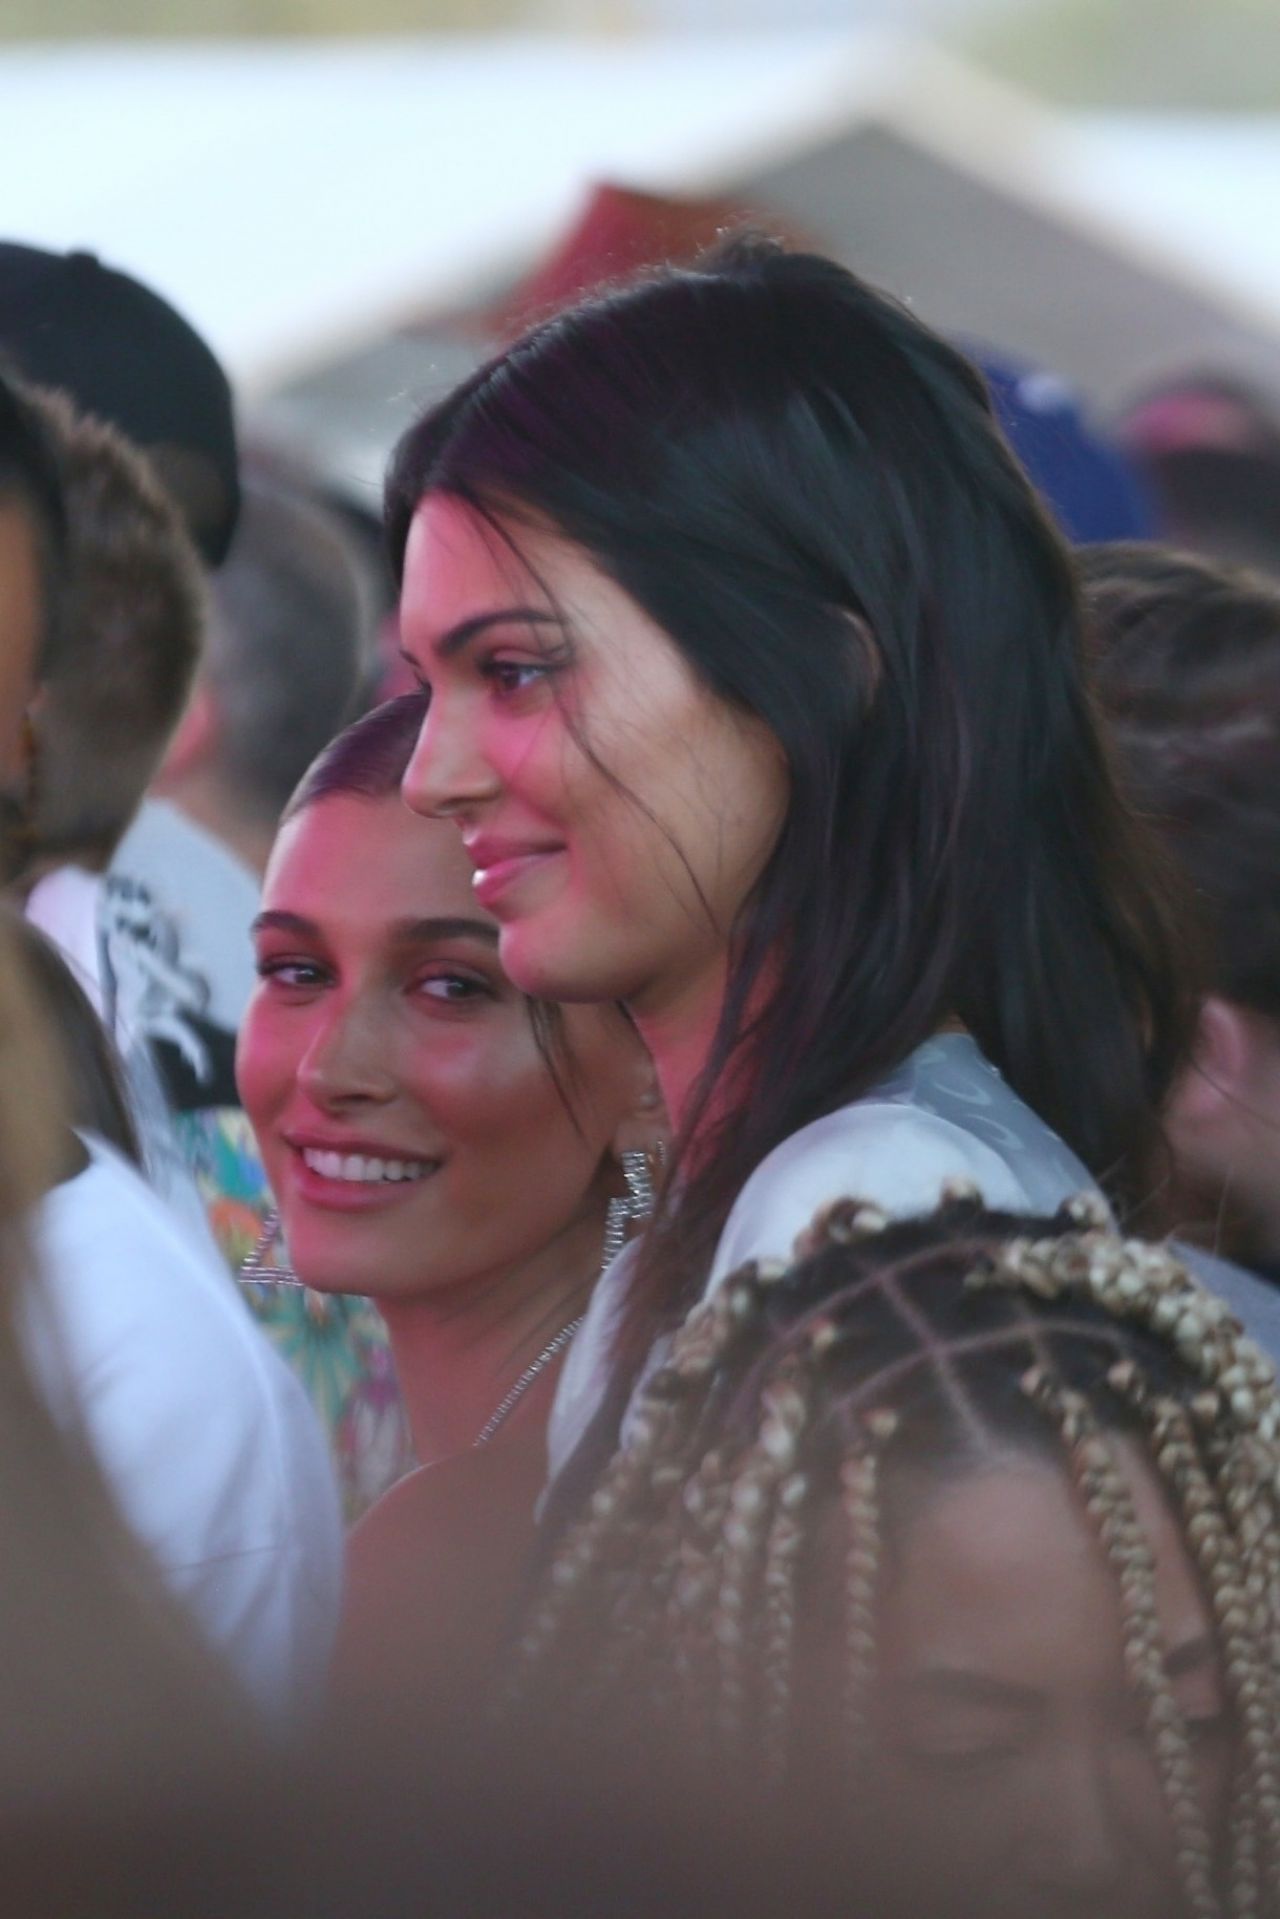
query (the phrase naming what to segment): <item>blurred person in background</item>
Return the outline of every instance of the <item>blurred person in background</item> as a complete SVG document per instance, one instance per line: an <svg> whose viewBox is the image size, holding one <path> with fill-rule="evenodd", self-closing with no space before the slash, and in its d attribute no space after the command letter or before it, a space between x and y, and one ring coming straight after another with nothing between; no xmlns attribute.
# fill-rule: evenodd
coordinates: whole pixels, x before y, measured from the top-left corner
<svg viewBox="0 0 1280 1919"><path fill-rule="evenodd" d="M50 1411L48 1374L59 1365L57 1317L66 1297L39 1261L51 1197L68 1175L69 1139L63 1115L61 1037L50 1029L23 962L22 942L40 938L0 914L0 1494L0 1519L5 1539L0 1591L0 1847L25 1823L56 1828L63 1857L77 1820L133 1817L200 1803L213 1781L240 1770L255 1750L251 1730L220 1669L119 1514L118 1493L97 1451L92 1409L64 1404ZM86 1003L87 1032L101 1034ZM145 1398L133 1408L147 1423Z"/></svg>
<svg viewBox="0 0 1280 1919"><path fill-rule="evenodd" d="M65 255L0 244L0 339L31 379L69 393L79 408L114 426L142 450L179 508L214 582L205 659L156 786L106 871L95 918L81 914L64 945L103 954L126 1006L132 1074L140 1089L148 1164L193 1231L208 1227L235 1271L258 1237L266 1201L261 1168L234 1089L234 1039L253 981L249 935L263 860L279 808L319 746L348 718L361 672L365 610L360 567L341 528L297 488L267 480L254 487L242 539L229 559L241 513L241 483L231 388L215 354L190 324L155 292L83 251ZM381 1325L369 1310L255 1285L249 1299L302 1377L346 1461L338 1435L351 1394L373 1378L385 1389L390 1373Z"/></svg>
<svg viewBox="0 0 1280 1919"><path fill-rule="evenodd" d="M1172 1214L1186 1237L1280 1282L1280 589L1261 577L1156 546L1123 545L1097 547L1081 556L1096 653L1096 680L1132 803L1155 829L1173 865L1189 880L1197 918L1185 936L1189 956L1202 946L1205 983L1192 1059L1173 1087L1166 1121L1178 1168Z"/></svg>
<svg viewBox="0 0 1280 1919"><path fill-rule="evenodd" d="M747 1813L795 1799L814 1807L814 1832L840 1832L863 1883L849 1910L882 1910L877 1890L910 1912L970 1919L1202 1919L1280 1910L1280 1586L1280 1402L1273 1369L1228 1313L1161 1248L1119 1238L1096 1197L1070 1203L1052 1220L989 1213L973 1189L951 1191L936 1215L891 1224L879 1208L844 1200L812 1225L795 1266L748 1264L687 1320L583 1518L563 1540L522 1628L505 1699L503 1743L534 1739L551 1768L563 1752L645 1760L660 1777L712 1778Z"/></svg>
<svg viewBox="0 0 1280 1919"><path fill-rule="evenodd" d="M557 1375L603 1263L625 1239L663 1136L651 1065L632 1026L615 1006L555 1008L526 998L502 973L496 920L474 900L465 850L448 823L424 821L404 807L399 789L420 729L424 703L419 694L394 700L353 724L317 759L288 806L269 863L255 938L259 982L240 1036L239 1082L274 1192L293 1269L317 1293L369 1292L388 1326L419 1468L369 1513L355 1533L347 1669L456 1687L477 1658L492 1660L531 1540L533 1507L546 1475L545 1428ZM379 1407L354 1403L349 1414L375 1428Z"/></svg>
<svg viewBox="0 0 1280 1919"><path fill-rule="evenodd" d="M0 797L3 801L5 877L17 860L26 833L34 780L32 714L41 682L56 670L60 657L59 585L67 542L66 506L56 448L27 397L0 367L0 622Z"/></svg>
<svg viewBox="0 0 1280 1919"><path fill-rule="evenodd" d="M70 547L64 569L60 611L64 643L55 671L46 676L36 736L37 763L27 883L39 887L42 874L67 867L89 878L106 870L160 764L190 695L204 642L206 606L200 562L176 507L142 454L113 428L83 413L62 393L27 386L26 395L40 414L56 448L67 506ZM82 965L90 973L95 955L86 951Z"/></svg>
<svg viewBox="0 0 1280 1919"><path fill-rule="evenodd" d="M58 1424L89 1446L127 1526L244 1689L273 1719L286 1719L314 1699L326 1663L337 1614L341 1551L337 1506L320 1433L296 1383L259 1337L221 1273L124 1157L99 1137L62 1123L56 1167L27 1223L40 1276L21 1326L33 1371ZM0 381L0 501L25 521L27 540L15 544L0 582L0 638L14 645L16 663L6 661L2 680L11 707L0 716L0 736L12 737L37 699L38 676L53 677L61 655L47 635L65 636L60 590L75 547L48 422L15 389ZM96 1029L63 1051L68 1069L102 1043ZM76 996L57 995L55 1017L75 1018ZM18 824L29 818L35 793L25 784ZM44 551L57 560L43 575L30 561Z"/></svg>
<svg viewBox="0 0 1280 1919"><path fill-rule="evenodd" d="M152 978L168 957L139 939L137 903L104 875L140 803L178 722L192 685L204 633L204 596L199 562L175 506L141 454L113 429L78 412L65 395L29 388L57 451L67 505L68 533L59 606L61 646L31 723L30 793L23 825L22 854L12 876L29 916L63 951L124 1058L148 1176L198 1239L209 1239L203 1211L177 1137L152 1046L156 1019Z"/></svg>
<svg viewBox="0 0 1280 1919"><path fill-rule="evenodd" d="M162 1045L169 1088L180 1113L234 1104L234 1040L255 980L249 930L257 906L262 876L281 812L312 759L351 716L365 661L367 603L360 563L338 520L306 493L249 477L243 482L241 519L227 560L210 582L211 615L203 660L145 806L113 861L113 878L146 898L154 928L149 943L170 953L175 972L192 982L185 996L176 978L166 1013L176 1035Z"/></svg>
<svg viewBox="0 0 1280 1919"><path fill-rule="evenodd" d="M1116 423L1117 438L1144 474L1156 500L1162 532L1171 543L1228 566L1244 566L1280 582L1280 406L1275 399L1229 376L1204 373L1171 378L1140 397Z"/></svg>
<svg viewBox="0 0 1280 1919"><path fill-rule="evenodd" d="M192 326L156 292L83 250L62 254L27 245L0 242L0 348L29 382L69 393L79 409L114 426L145 453L176 504L207 566L216 568L226 556L239 511L238 457L231 387L214 353Z"/></svg>
<svg viewBox="0 0 1280 1919"><path fill-rule="evenodd" d="M240 520L227 559L211 580L208 642L189 700L150 794L114 858L108 884L136 944L136 970L146 984L147 1025L182 1145L222 1255L236 1273L261 1239L271 1196L234 1080L236 1038L256 982L251 929L259 903L262 871L285 803L314 757L350 716L364 677L370 603L360 557L338 519L293 482L244 476ZM354 1517L406 1468L405 1429L383 1323L366 1301L283 1286L248 1274L245 1292L253 1312L302 1380L328 1432L349 1516Z"/></svg>

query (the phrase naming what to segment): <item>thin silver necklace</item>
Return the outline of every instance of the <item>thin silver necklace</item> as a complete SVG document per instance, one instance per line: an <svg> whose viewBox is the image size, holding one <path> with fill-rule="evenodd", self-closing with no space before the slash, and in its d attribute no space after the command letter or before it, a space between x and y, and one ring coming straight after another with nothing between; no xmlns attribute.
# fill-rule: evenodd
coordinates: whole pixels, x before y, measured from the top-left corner
<svg viewBox="0 0 1280 1919"><path fill-rule="evenodd" d="M571 1340L586 1316L584 1311L562 1327L537 1357L519 1376L486 1421L471 1445L471 1450L485 1447L505 1423L536 1379ZM306 1285L291 1268L267 1263L266 1256L280 1231L278 1215L273 1209L265 1216L260 1235L253 1249L241 1263L241 1276L245 1281L264 1282L300 1287Z"/></svg>
<svg viewBox="0 0 1280 1919"><path fill-rule="evenodd" d="M487 1420L472 1444L472 1449L480 1449L487 1445L506 1421L537 1378L570 1341L587 1316L583 1313L575 1317L558 1332L537 1357L519 1376Z"/></svg>

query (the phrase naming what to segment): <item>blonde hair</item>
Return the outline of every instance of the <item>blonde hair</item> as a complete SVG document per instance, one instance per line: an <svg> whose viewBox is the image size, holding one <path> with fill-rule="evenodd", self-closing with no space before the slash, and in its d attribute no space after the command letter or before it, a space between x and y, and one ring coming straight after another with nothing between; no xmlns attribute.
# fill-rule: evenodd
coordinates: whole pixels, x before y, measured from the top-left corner
<svg viewBox="0 0 1280 1919"><path fill-rule="evenodd" d="M1118 1429L1134 1436L1167 1496L1208 1599L1239 1734L1225 1878L1228 1911L1243 1915L1280 1891L1280 1405L1272 1367L1229 1314L1163 1247L1119 1238L1090 1200L1075 1201L1054 1220L1026 1221L985 1211L976 1194L954 1190L933 1216L892 1226L872 1207L844 1201L817 1222L795 1267L748 1265L684 1322L668 1362L647 1385L625 1443L555 1556L521 1635L505 1710L548 1712L584 1726L647 1700L650 1726L723 1765L784 1780L799 1762L805 1739L792 1675L808 1550L836 1510L841 1543L845 1762L853 1772L869 1759L868 1687L874 1672L885 1475L903 1464L948 1474L978 1455L1030 1445L1061 1459L1117 1582L1127 1673L1143 1708L1190 1911L1201 1919L1220 1913L1221 1859L1197 1795L1188 1731L1165 1673L1152 1561L1113 1442Z"/></svg>

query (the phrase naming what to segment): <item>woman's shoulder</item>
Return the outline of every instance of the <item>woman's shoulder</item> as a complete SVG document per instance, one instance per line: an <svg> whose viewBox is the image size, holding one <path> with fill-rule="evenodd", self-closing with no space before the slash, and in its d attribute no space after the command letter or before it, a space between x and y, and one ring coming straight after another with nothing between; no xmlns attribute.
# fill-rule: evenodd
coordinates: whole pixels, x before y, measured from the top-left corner
<svg viewBox="0 0 1280 1919"><path fill-rule="evenodd" d="M1048 1211L1093 1182L1079 1161L1004 1083L971 1042L956 1034L922 1049L872 1093L804 1126L774 1149L745 1183L721 1236L710 1278L713 1284L749 1258L789 1258L795 1240L821 1208L842 1197L867 1198L892 1215L908 1216L934 1208L947 1182L961 1178L977 1185L989 1207L1014 1212Z"/></svg>
<svg viewBox="0 0 1280 1919"><path fill-rule="evenodd" d="M542 1445L509 1445L470 1451L440 1463L416 1469L381 1498L357 1524L349 1538L344 1613L335 1664L339 1691L357 1698L379 1692L385 1684L400 1690L408 1671L427 1695L476 1692L498 1656L534 1540L533 1509L545 1477L546 1461Z"/></svg>

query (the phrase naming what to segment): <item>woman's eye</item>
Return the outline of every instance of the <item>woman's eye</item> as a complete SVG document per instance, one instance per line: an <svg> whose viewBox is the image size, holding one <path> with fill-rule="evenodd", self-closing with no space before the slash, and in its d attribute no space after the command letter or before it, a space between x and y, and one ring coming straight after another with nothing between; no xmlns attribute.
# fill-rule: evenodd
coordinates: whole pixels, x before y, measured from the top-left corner
<svg viewBox="0 0 1280 1919"><path fill-rule="evenodd" d="M521 693L546 680L551 670L545 662L527 662L498 659L486 661L481 670L482 675L499 696L508 697Z"/></svg>
<svg viewBox="0 0 1280 1919"><path fill-rule="evenodd" d="M260 979L271 982L283 988L307 989L322 985L326 977L325 969L313 961L285 958L264 958L257 961L256 970Z"/></svg>
<svg viewBox="0 0 1280 1919"><path fill-rule="evenodd" d="M448 973L437 973L422 978L417 985L417 991L427 998L451 1004L462 1004L481 998L491 997L491 992L486 983L467 975Z"/></svg>

